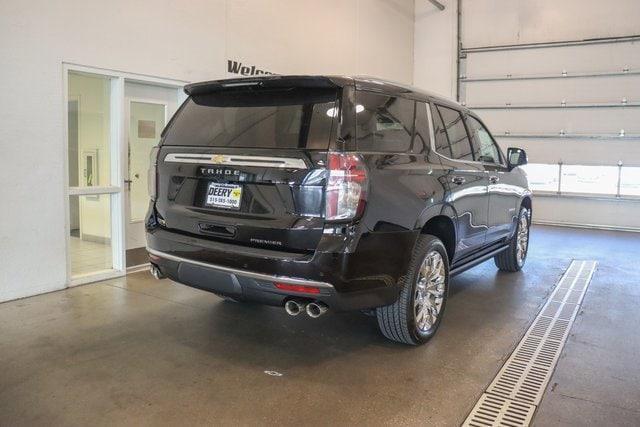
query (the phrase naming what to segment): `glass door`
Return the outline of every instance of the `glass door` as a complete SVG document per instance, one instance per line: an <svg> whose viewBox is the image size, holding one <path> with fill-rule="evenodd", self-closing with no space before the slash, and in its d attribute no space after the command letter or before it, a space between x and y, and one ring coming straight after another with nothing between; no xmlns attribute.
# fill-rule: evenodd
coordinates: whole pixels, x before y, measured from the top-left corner
<svg viewBox="0 0 640 427"><path fill-rule="evenodd" d="M114 117L114 94L117 89L117 81L108 76L87 73L69 72L67 76L67 107L69 223L69 235L68 239L70 271L72 281L81 281L88 277L108 274L120 269L118 247L114 234L112 213L118 202L119 190L117 183L118 177L113 174L114 167L118 162L117 136L113 126L118 117Z"/></svg>
<svg viewBox="0 0 640 427"><path fill-rule="evenodd" d="M178 107L178 102L181 93L178 89L131 82L125 82L127 128L127 169L125 181L126 267L133 267L147 263L146 243L144 221L149 206L148 185L148 173L151 151L159 142L162 131L168 120Z"/></svg>
<svg viewBox="0 0 640 427"><path fill-rule="evenodd" d="M148 207L147 178L150 149L157 144L166 122L185 98L182 88L186 82L63 63L67 127L67 241L67 283L72 286L124 275L128 267L148 263L145 247L144 218Z"/></svg>

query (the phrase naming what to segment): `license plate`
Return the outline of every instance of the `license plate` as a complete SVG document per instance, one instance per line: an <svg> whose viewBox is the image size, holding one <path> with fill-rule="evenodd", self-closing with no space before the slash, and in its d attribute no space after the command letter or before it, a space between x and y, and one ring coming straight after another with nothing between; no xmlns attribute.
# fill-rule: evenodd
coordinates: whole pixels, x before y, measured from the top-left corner
<svg viewBox="0 0 640 427"><path fill-rule="evenodd" d="M218 207L230 209L239 209L240 207L242 192L242 186L240 185L227 184L213 183L209 183L205 202L205 206L212 207Z"/></svg>

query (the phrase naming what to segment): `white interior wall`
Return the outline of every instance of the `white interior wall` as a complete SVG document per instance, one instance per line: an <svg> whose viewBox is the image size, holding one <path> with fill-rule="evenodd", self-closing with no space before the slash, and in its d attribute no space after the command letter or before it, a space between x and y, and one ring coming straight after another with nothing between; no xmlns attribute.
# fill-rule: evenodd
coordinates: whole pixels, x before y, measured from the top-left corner
<svg viewBox="0 0 640 427"><path fill-rule="evenodd" d="M63 62L189 81L221 78L226 76L226 59L237 59L281 73L320 73L371 74L411 84L413 71L413 0L357 0L343 1L281 0L277 1L201 0L182 2L67 0L57 2L6 0L0 3L0 91L5 101L0 112L0 146L2 150L0 232L0 301L63 288L67 285L65 245L65 159L67 148L64 138Z"/></svg>
<svg viewBox="0 0 640 427"><path fill-rule="evenodd" d="M425 90L453 99L456 97L456 91L457 81L456 77L457 63L457 0L439 0L446 8L442 12L427 0L415 0L414 58L414 85Z"/></svg>
<svg viewBox="0 0 640 427"><path fill-rule="evenodd" d="M235 0L228 3L227 18L227 56L231 59L239 59L265 70L280 74L344 74L369 75L407 83L412 83L413 39L414 12L412 0L325 0L321 2L310 0L299 1L285 0Z"/></svg>

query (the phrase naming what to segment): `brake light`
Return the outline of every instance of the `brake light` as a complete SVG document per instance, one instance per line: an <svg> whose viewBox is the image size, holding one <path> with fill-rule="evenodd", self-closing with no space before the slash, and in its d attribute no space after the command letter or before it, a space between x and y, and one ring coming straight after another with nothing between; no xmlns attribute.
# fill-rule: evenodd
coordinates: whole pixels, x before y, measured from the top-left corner
<svg viewBox="0 0 640 427"><path fill-rule="evenodd" d="M328 153L328 165L329 175L326 192L325 206L325 218L328 220L352 220L357 219L362 216L366 204L368 184L368 173L362 158L358 155L346 153Z"/></svg>
<svg viewBox="0 0 640 427"><path fill-rule="evenodd" d="M301 285L295 285L283 283L276 282L274 284L276 288L281 290L300 293L316 294L320 294L320 289L316 287Z"/></svg>
<svg viewBox="0 0 640 427"><path fill-rule="evenodd" d="M148 172L148 193L151 200L155 202L157 195L157 162L159 150L158 146L152 148L150 155L150 164Z"/></svg>

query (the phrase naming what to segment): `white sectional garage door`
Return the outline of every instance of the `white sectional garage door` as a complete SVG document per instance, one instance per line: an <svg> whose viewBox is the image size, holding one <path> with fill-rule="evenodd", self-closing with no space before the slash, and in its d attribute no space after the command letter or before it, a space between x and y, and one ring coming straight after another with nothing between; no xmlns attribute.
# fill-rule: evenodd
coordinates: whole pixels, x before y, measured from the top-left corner
<svg viewBox="0 0 640 427"><path fill-rule="evenodd" d="M526 149L530 164L527 168L535 198L534 218L537 222L640 230L640 37L634 36L575 42L557 42L512 46L465 47L474 43L464 39L460 69L460 100L479 114L495 135L503 149L514 145Z"/></svg>

